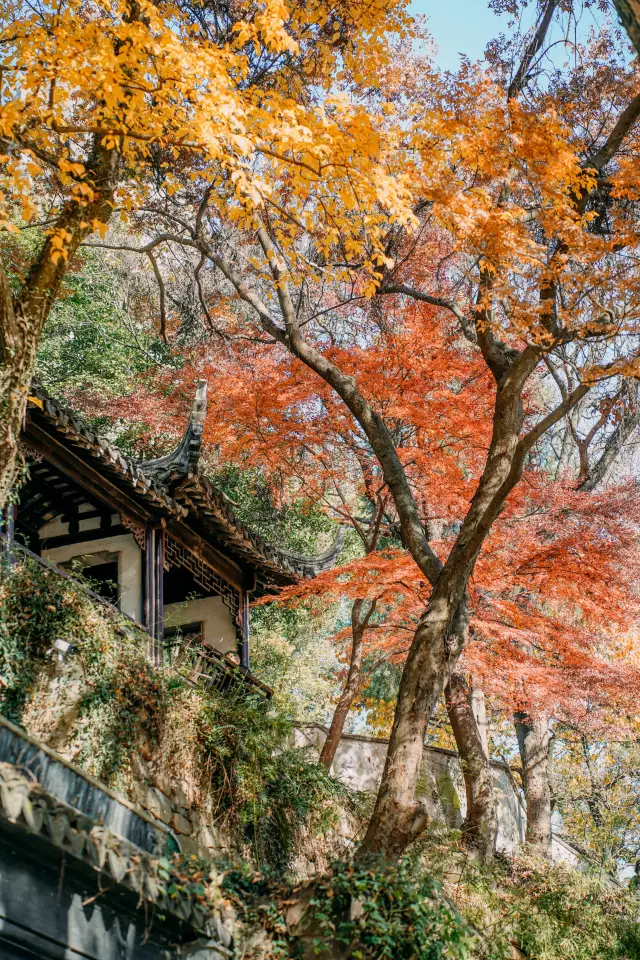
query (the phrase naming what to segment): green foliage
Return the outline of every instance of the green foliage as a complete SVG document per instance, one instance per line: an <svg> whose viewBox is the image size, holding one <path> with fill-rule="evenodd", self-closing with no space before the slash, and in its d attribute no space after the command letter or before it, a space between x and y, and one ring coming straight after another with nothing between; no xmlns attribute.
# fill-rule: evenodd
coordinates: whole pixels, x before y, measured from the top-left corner
<svg viewBox="0 0 640 960"><path fill-rule="evenodd" d="M115 395L128 392L137 374L161 361L166 349L149 326L136 320L127 309L125 278L93 252L87 251L65 281L65 295L56 301L44 329L40 343L37 361L38 375L45 387L58 395L71 391L88 388L93 391Z"/></svg>
<svg viewBox="0 0 640 960"><path fill-rule="evenodd" d="M167 348L162 342L152 324L140 317L138 298L125 271L108 261L104 252L85 249L71 262L61 294L55 301L40 340L37 359L37 376L43 385L57 396L84 389L117 396L129 392L140 372L167 360ZM42 230L28 229L16 234L4 233L0 239L0 251L7 266L11 285L19 290L20 281L43 241Z"/></svg>
<svg viewBox="0 0 640 960"><path fill-rule="evenodd" d="M558 866L533 868L525 866L513 870L509 879L509 899L515 910L513 928L515 941L526 955L546 960L569 958L573 960L590 960L594 957L604 960L637 960L640 956L639 905L637 899L625 891L612 888L600 878Z"/></svg>
<svg viewBox="0 0 640 960"><path fill-rule="evenodd" d="M343 785L329 777L324 767L310 761L305 752L288 746L292 728L291 716L267 709L264 698L255 695L241 698L224 696L203 700L198 719L198 737L214 781L221 785L217 800L219 812L232 822L257 863L268 863L284 869L292 856L297 831L303 824L320 833L335 822L337 803L348 801L348 791Z"/></svg>
<svg viewBox="0 0 640 960"><path fill-rule="evenodd" d="M439 960L443 958L462 958L467 957L471 931L444 899L439 888L432 879L414 871L405 861L397 866L382 867L347 864L335 864L331 875L320 883L313 901L316 921L320 923L324 939L331 934L347 948L347 955L355 960L414 960Z"/></svg>
<svg viewBox="0 0 640 960"><path fill-rule="evenodd" d="M227 466L210 477L215 486L231 500L236 517L257 533L266 541L299 552L315 552L318 535L327 534L335 527L323 511L301 503L283 504L279 506L275 503L271 489L263 476L256 470L244 470L231 466Z"/></svg>
<svg viewBox="0 0 640 960"><path fill-rule="evenodd" d="M228 871L223 886L244 905L251 920L262 922L274 940L273 956L339 956L347 960L462 960L469 957L474 933L444 897L439 885L404 861L400 865L334 863L328 875L317 879L307 889L273 886L267 877L256 877L245 870ZM288 909L293 905L294 918Z"/></svg>
<svg viewBox="0 0 640 960"><path fill-rule="evenodd" d="M87 629L101 632L103 622L86 596L72 582L63 579L53 571L46 570L30 561L17 563L12 567L4 566L0 580L0 709L11 721L20 722L26 699L35 681L38 666L54 660L57 655L53 645L58 639L75 645L83 641Z"/></svg>
<svg viewBox="0 0 640 960"><path fill-rule="evenodd" d="M635 866L640 854L640 744L634 740L608 742L601 737L589 737L580 731L558 727L554 740L553 787L558 809L562 817L562 830L569 840L585 851L606 870L614 872L621 868Z"/></svg>
<svg viewBox="0 0 640 960"><path fill-rule="evenodd" d="M461 852L458 832L433 831L425 836L413 854L414 869L426 868L442 882L444 890L477 934L478 939L472 956L484 960L507 960L514 956L514 946L521 952L515 955L542 960L637 960L640 956L640 901L632 891L614 885L606 875L579 871L562 864L554 865L525 856L514 861L499 857L490 865L484 866Z"/></svg>
<svg viewBox="0 0 640 960"><path fill-rule="evenodd" d="M22 559L0 575L0 711L28 727L30 713L39 710L51 693L46 686L53 668L60 667L53 645L57 638L71 642L77 650L63 663L67 688L81 674L81 689L67 746L80 766L109 784L125 787L132 756L141 748L174 757L178 779L190 764L206 795L213 797L216 820L225 824L241 850L246 850L257 863L270 863L283 870L293 855L296 833L301 826L323 831L335 820L337 804L348 799L347 790L291 744L292 718L262 696L246 693L242 685L224 693L194 687L189 681L190 662L154 669L146 655L148 636L125 618L93 602L83 584L64 579L29 559Z"/></svg>
<svg viewBox="0 0 640 960"><path fill-rule="evenodd" d="M328 639L333 623L333 609L328 609L323 616L315 616L301 607L293 608L270 606L256 608L252 614L252 670L274 690L274 697L281 707L294 713L298 720L326 722L327 710L339 686L335 680L337 660Z"/></svg>

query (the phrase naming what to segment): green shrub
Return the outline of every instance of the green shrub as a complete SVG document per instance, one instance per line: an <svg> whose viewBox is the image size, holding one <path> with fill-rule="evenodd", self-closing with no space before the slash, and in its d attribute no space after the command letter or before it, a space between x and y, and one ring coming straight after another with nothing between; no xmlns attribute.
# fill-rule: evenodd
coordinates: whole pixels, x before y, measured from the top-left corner
<svg viewBox="0 0 640 960"><path fill-rule="evenodd" d="M82 666L82 690L68 748L82 768L110 785L126 789L132 758L141 746L172 759L178 780L188 762L205 795L213 798L213 816L257 863L285 868L294 854L294 840L301 826L322 831L335 819L338 802L347 800L348 791L302 751L291 748L292 718L257 694L248 694L242 685L224 694L195 687L188 681L189 665L154 668L146 656L148 637L131 622L91 600L82 584L64 579L27 558L0 574L0 710L17 724L28 719L30 701L46 697L47 668L58 657L53 645L57 638L72 643L76 651L67 662Z"/></svg>
<svg viewBox="0 0 640 960"><path fill-rule="evenodd" d="M273 956L302 956L341 957L345 960L463 960L471 955L475 934L445 898L438 884L405 861L397 865L334 863L329 875L316 879L309 887L297 888L274 885L267 876L257 877L246 870L229 870L222 885L236 900L249 924L261 923L271 936L274 947ZM298 903L305 905L292 920L289 907Z"/></svg>
<svg viewBox="0 0 640 960"><path fill-rule="evenodd" d="M550 864L523 853L515 860L499 857L490 865L482 865L462 851L457 832L434 829L412 854L414 870L426 870L440 880L447 895L478 934L478 945L472 954L483 960L506 960L515 956L547 960L640 960L640 901L633 891L614 885L607 876L574 869L562 864Z"/></svg>

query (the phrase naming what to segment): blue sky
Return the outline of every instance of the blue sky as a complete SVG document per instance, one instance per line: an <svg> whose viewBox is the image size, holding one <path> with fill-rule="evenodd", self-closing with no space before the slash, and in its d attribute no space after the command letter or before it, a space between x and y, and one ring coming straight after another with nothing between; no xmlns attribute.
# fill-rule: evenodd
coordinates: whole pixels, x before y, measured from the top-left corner
<svg viewBox="0 0 640 960"><path fill-rule="evenodd" d="M506 28L508 17L499 17L489 10L486 3L481 0L413 0L411 7L413 14L426 14L428 27L438 47L437 64L444 69L455 69L459 64L459 54L464 53L474 61L482 57L486 43L502 29Z"/></svg>
<svg viewBox="0 0 640 960"><path fill-rule="evenodd" d="M464 53L473 61L482 58L487 42L502 31L507 32L510 17L506 15L498 16L488 9L488 0L412 0L410 9L415 14L426 15L428 27L438 47L437 63L441 68L455 70L459 64L459 54ZM590 8L584 8L579 18L578 39L585 39L590 29L602 21L602 15ZM556 48L554 59L562 60L566 54L564 48ZM531 4L528 13L532 20L536 4Z"/></svg>

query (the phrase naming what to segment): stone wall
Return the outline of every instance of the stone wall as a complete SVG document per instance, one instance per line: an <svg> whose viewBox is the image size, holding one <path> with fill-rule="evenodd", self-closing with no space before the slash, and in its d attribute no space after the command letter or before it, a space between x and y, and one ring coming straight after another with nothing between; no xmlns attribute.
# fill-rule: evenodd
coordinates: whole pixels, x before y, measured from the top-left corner
<svg viewBox="0 0 640 960"><path fill-rule="evenodd" d="M169 829L66 761L0 716L0 956L6 960L166 960L222 960L229 957L237 918L221 892L215 875L209 875L206 908L191 895L188 877L175 875L185 894L169 897L161 885L175 882L171 873L160 874L161 857L171 852Z"/></svg>
<svg viewBox="0 0 640 960"><path fill-rule="evenodd" d="M176 851L207 857L215 857L227 853L227 846L214 825L213 799L204 790L194 763L176 761L173 751L177 745L168 737L169 745L153 743L141 728L137 751L132 757L130 769L123 770L116 785L119 797L124 795L172 835ZM22 718L23 725L42 746L57 752L66 763L76 762L77 742L74 735L78 724L79 706L85 687L85 678L81 664L75 657L68 660L49 664L41 672L38 686Z"/></svg>
<svg viewBox="0 0 640 960"><path fill-rule="evenodd" d="M213 825L215 819L212 798L206 796L186 777L180 780L167 775L159 758L145 758L138 754L133 760L132 771L134 778L129 791L132 800L156 819L169 827L181 852L206 857L219 857L228 852L223 838Z"/></svg>
<svg viewBox="0 0 640 960"><path fill-rule="evenodd" d="M127 774L116 788L171 834L176 848L185 853L214 858L230 853L223 831L216 827L215 801L204 786L196 758L190 763L182 762L176 738L159 746L142 734ZM24 726L41 742L59 752L65 760L73 762L72 735L78 719L78 703L84 687L84 677L79 663L74 658L66 663L51 664L43 672L39 694L33 698L23 719ZM462 825L466 812L466 798L459 758L454 751L431 747L425 749L418 794L426 803L433 820L457 829ZM386 758L388 741L357 735L346 735L341 738L331 772L353 790L373 794L377 791ZM492 771L498 799L498 851L512 855L524 841L526 813L521 793L508 767L504 763L493 762ZM300 724L294 731L294 743L318 756L328 731L319 724ZM553 858L576 865L580 856L561 840L553 838ZM348 846L357 839L358 824L346 818L333 839ZM171 730L173 722L169 717L167 727Z"/></svg>

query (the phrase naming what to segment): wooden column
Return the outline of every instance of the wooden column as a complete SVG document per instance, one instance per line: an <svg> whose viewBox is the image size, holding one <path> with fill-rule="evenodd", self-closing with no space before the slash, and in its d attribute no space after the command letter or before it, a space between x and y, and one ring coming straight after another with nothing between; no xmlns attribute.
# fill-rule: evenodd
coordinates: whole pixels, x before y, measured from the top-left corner
<svg viewBox="0 0 640 960"><path fill-rule="evenodd" d="M145 624L150 637L148 649L150 660L159 665L162 660L164 626L163 578L164 566L164 537L162 528L148 528L146 532L145 545Z"/></svg>
<svg viewBox="0 0 640 960"><path fill-rule="evenodd" d="M240 666L248 671L250 667L249 635L250 631L249 620L249 598L247 589L243 587L240 597L240 609L239 613L240 629L240 635L238 645L238 653L240 660Z"/></svg>
<svg viewBox="0 0 640 960"><path fill-rule="evenodd" d="M165 537L163 529L157 529L155 539L155 563L156 577L155 598L156 602L155 619L155 661L158 665L162 664L164 652L164 558Z"/></svg>

